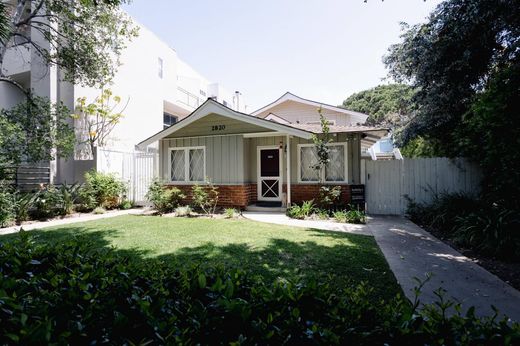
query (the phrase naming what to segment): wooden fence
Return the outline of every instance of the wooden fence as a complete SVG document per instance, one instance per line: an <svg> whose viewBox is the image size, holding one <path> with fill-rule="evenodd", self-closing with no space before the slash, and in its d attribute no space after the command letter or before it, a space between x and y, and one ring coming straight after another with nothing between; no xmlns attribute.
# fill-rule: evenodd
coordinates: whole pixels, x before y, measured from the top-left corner
<svg viewBox="0 0 520 346"><path fill-rule="evenodd" d="M479 185L481 178L481 172L476 165L464 159L432 158L422 158L418 159L412 159L381 161L362 160L362 178L366 187L366 194L367 212L371 214L402 215L406 212L408 202L407 197L422 203L431 201L436 194L446 193L461 192L472 194L477 194L479 190Z"/></svg>
<svg viewBox="0 0 520 346"><path fill-rule="evenodd" d="M23 191L30 191L38 189L41 184L47 185L50 181L50 165L42 164L34 163L36 164L22 164L18 166L6 166L0 167L0 179L5 183L14 186Z"/></svg>

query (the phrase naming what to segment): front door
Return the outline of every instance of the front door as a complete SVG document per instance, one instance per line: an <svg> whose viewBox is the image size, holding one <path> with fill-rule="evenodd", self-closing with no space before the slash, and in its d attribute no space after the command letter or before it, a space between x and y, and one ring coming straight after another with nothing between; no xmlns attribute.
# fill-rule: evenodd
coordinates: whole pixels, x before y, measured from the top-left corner
<svg viewBox="0 0 520 346"><path fill-rule="evenodd" d="M282 189L281 176L281 163L280 148L272 146L274 147L258 147L258 185L257 189L258 193L258 200L263 201L281 201L281 193Z"/></svg>

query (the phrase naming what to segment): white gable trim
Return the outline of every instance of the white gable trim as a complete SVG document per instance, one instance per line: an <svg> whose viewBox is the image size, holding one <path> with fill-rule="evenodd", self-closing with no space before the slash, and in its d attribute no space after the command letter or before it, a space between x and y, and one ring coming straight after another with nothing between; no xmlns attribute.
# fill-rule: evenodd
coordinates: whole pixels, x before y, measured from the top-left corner
<svg viewBox="0 0 520 346"><path fill-rule="evenodd" d="M274 122L235 111L219 103L212 99L209 99L188 116L177 123L164 130L159 132L138 144L138 147L143 148L172 134L178 131L194 122L211 114L215 114L255 125L285 134L293 135L297 137L308 139L312 138L312 133Z"/></svg>
<svg viewBox="0 0 520 346"><path fill-rule="evenodd" d="M341 108L302 98L293 94L289 92L287 92L275 101L255 111L251 114L255 116L268 110L284 102L288 101L292 101L304 104L337 112L353 116L359 120L359 122L365 122L369 115L362 113L353 111Z"/></svg>

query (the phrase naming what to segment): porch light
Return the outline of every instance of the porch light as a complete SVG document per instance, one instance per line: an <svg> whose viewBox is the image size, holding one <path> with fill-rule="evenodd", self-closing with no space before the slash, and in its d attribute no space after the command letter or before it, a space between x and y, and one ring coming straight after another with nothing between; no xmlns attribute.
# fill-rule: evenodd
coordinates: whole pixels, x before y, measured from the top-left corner
<svg viewBox="0 0 520 346"><path fill-rule="evenodd" d="M283 141L280 141L279 144L279 149L283 149Z"/></svg>

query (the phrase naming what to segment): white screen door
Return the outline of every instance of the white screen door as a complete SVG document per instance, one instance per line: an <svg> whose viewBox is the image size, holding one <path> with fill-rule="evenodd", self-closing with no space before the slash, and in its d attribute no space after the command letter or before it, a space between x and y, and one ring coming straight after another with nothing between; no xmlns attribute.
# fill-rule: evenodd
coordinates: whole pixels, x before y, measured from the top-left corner
<svg viewBox="0 0 520 346"><path fill-rule="evenodd" d="M257 189L258 195L258 200L265 201L281 201L282 182L281 181L281 160L280 149L274 146L272 147L268 147L258 148L258 185Z"/></svg>

